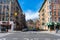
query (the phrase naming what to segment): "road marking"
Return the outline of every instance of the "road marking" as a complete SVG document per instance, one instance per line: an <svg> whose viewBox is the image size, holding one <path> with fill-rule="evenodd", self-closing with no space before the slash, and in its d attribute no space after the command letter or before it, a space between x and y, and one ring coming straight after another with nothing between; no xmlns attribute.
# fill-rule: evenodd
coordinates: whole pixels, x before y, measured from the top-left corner
<svg viewBox="0 0 60 40"><path fill-rule="evenodd" d="M24 40L39 40L39 38L34 38L28 39L30 38L24 38Z"/></svg>
<svg viewBox="0 0 60 40"><path fill-rule="evenodd" d="M8 40L5 38L1 38L0 40Z"/></svg>
<svg viewBox="0 0 60 40"><path fill-rule="evenodd" d="M14 34L12 33L0 33L0 37L6 36L10 34Z"/></svg>
<svg viewBox="0 0 60 40"><path fill-rule="evenodd" d="M18 38L13 38L14 40L18 40Z"/></svg>
<svg viewBox="0 0 60 40"><path fill-rule="evenodd" d="M29 38L24 38L24 40L29 40Z"/></svg>
<svg viewBox="0 0 60 40"><path fill-rule="evenodd" d="M45 40L50 40L50 38L45 38Z"/></svg>

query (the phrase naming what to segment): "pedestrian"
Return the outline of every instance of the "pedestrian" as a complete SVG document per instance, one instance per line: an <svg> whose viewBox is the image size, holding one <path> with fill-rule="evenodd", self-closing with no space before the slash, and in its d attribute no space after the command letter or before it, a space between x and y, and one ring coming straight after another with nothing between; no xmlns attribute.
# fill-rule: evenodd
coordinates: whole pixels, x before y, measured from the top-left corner
<svg viewBox="0 0 60 40"><path fill-rule="evenodd" d="M57 25L56 27L56 32L57 34L59 29Z"/></svg>

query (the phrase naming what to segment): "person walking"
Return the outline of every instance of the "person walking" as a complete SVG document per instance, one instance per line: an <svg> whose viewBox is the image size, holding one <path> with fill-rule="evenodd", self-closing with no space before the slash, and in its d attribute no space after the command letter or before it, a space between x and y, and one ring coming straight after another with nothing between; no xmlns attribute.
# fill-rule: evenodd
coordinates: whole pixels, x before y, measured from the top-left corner
<svg viewBox="0 0 60 40"><path fill-rule="evenodd" d="M56 33L58 33L59 28L60 27L56 26Z"/></svg>

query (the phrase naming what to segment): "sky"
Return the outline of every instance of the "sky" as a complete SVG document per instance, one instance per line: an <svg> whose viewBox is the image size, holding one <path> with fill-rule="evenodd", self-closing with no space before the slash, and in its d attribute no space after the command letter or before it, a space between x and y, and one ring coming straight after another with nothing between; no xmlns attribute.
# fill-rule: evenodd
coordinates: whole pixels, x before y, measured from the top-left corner
<svg viewBox="0 0 60 40"><path fill-rule="evenodd" d="M44 1L45 0L18 0L19 3L23 11L23 12L26 16L26 18L25 16L26 20L39 18L38 14L39 16L39 13L38 12L42 5Z"/></svg>

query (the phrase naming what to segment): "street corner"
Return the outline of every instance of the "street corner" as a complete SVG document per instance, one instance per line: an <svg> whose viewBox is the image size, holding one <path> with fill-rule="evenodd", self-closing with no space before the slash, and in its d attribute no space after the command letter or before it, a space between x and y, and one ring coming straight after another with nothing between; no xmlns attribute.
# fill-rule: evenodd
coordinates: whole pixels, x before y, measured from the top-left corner
<svg viewBox="0 0 60 40"><path fill-rule="evenodd" d="M10 34L14 34L12 33L0 33L0 37L2 37L6 36Z"/></svg>

